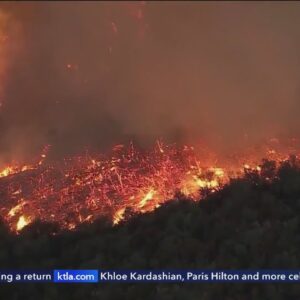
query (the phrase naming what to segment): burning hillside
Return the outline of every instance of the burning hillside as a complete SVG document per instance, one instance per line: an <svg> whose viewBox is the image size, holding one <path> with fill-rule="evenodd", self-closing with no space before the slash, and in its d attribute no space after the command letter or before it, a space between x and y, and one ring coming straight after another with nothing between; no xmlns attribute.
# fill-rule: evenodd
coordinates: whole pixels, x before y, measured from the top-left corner
<svg viewBox="0 0 300 300"><path fill-rule="evenodd" d="M71 1L2 1L0 5L0 241L0 265L3 270L52 270L159 269L281 270L296 269L300 267L300 117L299 85L300 71L300 3L285 1L275 4L265 1L260 2L170 1ZM60 285L41 284L32 280L31 284L3 285L3 299L120 299L127 300L180 299L299 299L300 282L282 288L280 283L246 285L246 281L233 285L225 283L217 286L204 281L199 285L178 283L128 284L72 285L70 292Z"/></svg>
<svg viewBox="0 0 300 300"><path fill-rule="evenodd" d="M272 10L273 16L266 25L265 20L270 17L270 7L264 5L260 10L250 10L242 6L205 4L191 3L184 6L178 3L160 4L141 1L121 3L29 3L5 3L0 5L0 153L0 215L15 233L38 219L48 222L57 222L61 229L75 229L80 223L91 222L101 216L109 217L114 225L134 214L152 211L171 198L182 196L194 200L219 190L233 178L240 177L250 171L260 173L263 158L273 160L278 164L292 155L299 155L298 140L280 141L273 139L254 147L258 142L272 136L299 136L298 99L298 69L294 67L299 52L293 40L298 40L298 33L287 26L298 28L298 16L286 13L297 11L292 6L280 11ZM114 145L109 154L89 153L77 156L84 149L93 149L104 153ZM45 149L36 160L31 157L45 144L52 144L52 149ZM247 135L247 150L237 150ZM203 138L209 146L192 145ZM157 142L151 147L158 136L171 143ZM275 20L280 20L285 26L277 27ZM125 144L133 139L134 144ZM272 41L264 38L272 36Z"/></svg>
<svg viewBox="0 0 300 300"><path fill-rule="evenodd" d="M110 155L86 155L69 158L58 162L47 162L47 147L42 153L40 158L34 163L20 166L16 164L5 167L0 173L1 209L1 216L13 231L18 231L30 223L38 219L48 222L57 222L61 229L73 229L79 224L92 221L101 216L109 217L114 225L130 215L152 211L166 201L180 195L195 200L201 199L201 195L205 192L214 192L222 188L230 179L243 176L245 172L253 171L259 174L261 170L260 165L263 159L273 160L278 164L293 155L297 155L299 151L297 147L298 141L290 140L288 144L282 145L278 140L274 139L258 148L250 150L246 153L233 155L225 158L221 158L207 150L201 152L189 146L180 147L173 144L168 145L158 141L152 149L147 151L140 150L132 144L126 145L115 145Z"/></svg>

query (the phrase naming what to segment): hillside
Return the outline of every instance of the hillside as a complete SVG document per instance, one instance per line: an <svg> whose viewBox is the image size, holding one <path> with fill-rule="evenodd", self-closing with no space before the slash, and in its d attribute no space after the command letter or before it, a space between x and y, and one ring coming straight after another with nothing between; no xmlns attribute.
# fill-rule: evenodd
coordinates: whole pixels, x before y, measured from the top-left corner
<svg viewBox="0 0 300 300"><path fill-rule="evenodd" d="M82 269L86 268L97 269L156 269L171 268L262 269L283 269L300 268L300 170L297 162L292 158L276 169L273 162L265 161L260 174L250 170L242 179L233 180L221 190L215 193L208 192L203 201L195 202L178 195L176 200L172 200L153 212L132 217L116 226L112 227L110 221L101 219L91 224L81 225L77 231L55 233L57 229L56 225L37 222L28 226L18 235L11 234L3 223L1 227L0 265L2 269L29 268L51 269L58 268ZM41 284L31 285L1 286L2 299L24 299L24 293L30 295L25 299L150 299L294 299L298 299L300 288L298 284L132 284L104 284L78 285Z"/></svg>

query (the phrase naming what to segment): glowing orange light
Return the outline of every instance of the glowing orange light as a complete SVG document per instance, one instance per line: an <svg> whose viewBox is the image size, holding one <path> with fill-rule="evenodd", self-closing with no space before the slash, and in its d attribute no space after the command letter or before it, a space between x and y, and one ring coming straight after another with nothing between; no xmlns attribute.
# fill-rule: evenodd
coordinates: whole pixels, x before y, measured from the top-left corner
<svg viewBox="0 0 300 300"><path fill-rule="evenodd" d="M204 191L215 192L222 188L232 178L243 176L244 172L261 172L262 168L260 164L262 158L270 158L279 163L286 159L290 151L291 147L283 147L272 153L268 152L269 146L262 147L262 151L258 154L257 150L241 155L236 155L228 161L224 159L216 159L212 151L206 150L200 154L195 148L187 146L179 147L175 145L166 145L159 140L153 149L146 151L137 150L133 145L116 145L112 150L111 155L79 156L65 160L63 164L46 164L46 148L34 163L24 165L12 164L0 171L0 182L2 194L0 205L0 215L8 224L13 231L36 219L58 223L61 229L73 229L81 223L86 222L91 222L101 215L111 218L113 224L117 224L124 219L127 210L132 214L148 212L160 206L166 201L173 198L178 192L195 201L200 200Z"/></svg>
<svg viewBox="0 0 300 300"><path fill-rule="evenodd" d="M21 230L31 222L30 218L27 217L22 215L23 216L20 216L16 225L16 230L19 231Z"/></svg>

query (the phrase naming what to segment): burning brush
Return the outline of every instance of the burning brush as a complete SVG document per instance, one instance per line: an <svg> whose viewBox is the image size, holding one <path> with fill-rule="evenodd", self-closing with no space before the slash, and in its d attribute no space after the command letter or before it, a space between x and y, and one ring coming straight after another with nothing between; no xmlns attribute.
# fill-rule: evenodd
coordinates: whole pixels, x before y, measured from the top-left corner
<svg viewBox="0 0 300 300"><path fill-rule="evenodd" d="M118 145L114 147L110 156L98 155L92 157L88 155L70 158L59 163L45 164L47 148L43 151L40 158L36 163L22 166L14 165L7 166L0 172L1 216L13 231L18 232L27 225L38 219L48 222L57 222L61 229L73 229L82 222L91 222L101 215L111 218L113 224L117 224L125 217L127 210L133 214L148 212L153 210L179 193L195 201L201 199L201 191L215 192L222 188L232 178L243 176L245 172L253 170L261 172L260 162L263 157L278 163L288 159L290 153L295 153L295 148L278 146L276 151L268 144L263 147L261 153L254 152L221 160L211 153L199 154L193 147L187 146L166 145L159 141L151 151L142 151L135 148L132 143L128 146Z"/></svg>

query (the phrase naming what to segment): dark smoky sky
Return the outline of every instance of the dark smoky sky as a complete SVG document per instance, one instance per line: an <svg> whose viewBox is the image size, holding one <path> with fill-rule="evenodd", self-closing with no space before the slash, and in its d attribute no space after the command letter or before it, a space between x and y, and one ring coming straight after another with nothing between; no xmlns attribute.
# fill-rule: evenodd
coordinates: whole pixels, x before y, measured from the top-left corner
<svg viewBox="0 0 300 300"><path fill-rule="evenodd" d="M196 142L200 138L223 147L239 145L246 138L253 142L266 137L299 134L300 29L300 2L295 2L131 2L1 2L0 10L11 17L3 29L9 36L7 43L12 50L4 56L10 62L5 74L3 103L0 114L0 151L8 157L21 156L29 157L45 144L51 144L53 153L58 155L78 152L87 147L107 149L113 144L133 139L142 144L150 143L159 136L169 140Z"/></svg>

